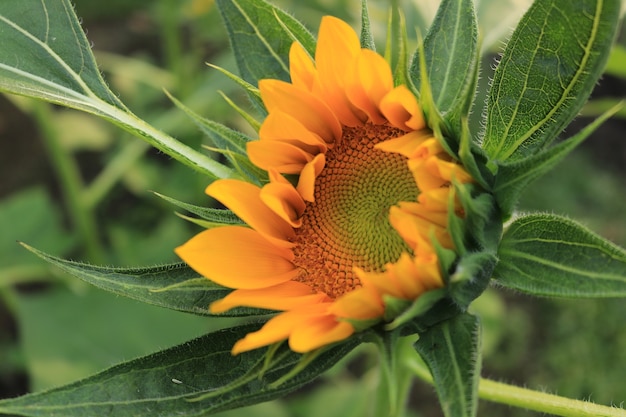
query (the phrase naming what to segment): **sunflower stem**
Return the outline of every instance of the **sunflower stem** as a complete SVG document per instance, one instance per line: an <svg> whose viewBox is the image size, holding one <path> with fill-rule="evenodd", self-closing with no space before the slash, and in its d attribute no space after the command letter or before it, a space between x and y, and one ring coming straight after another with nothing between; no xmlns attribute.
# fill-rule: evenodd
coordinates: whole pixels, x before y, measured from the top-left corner
<svg viewBox="0 0 626 417"><path fill-rule="evenodd" d="M571 399L552 394L536 391L486 379L480 377L478 392L479 397L489 401L552 415L567 417L626 417L626 410L619 408L600 405L585 401ZM411 359L406 361L403 365L421 380L433 385L433 379L426 366L417 355L413 355Z"/></svg>
<svg viewBox="0 0 626 417"><path fill-rule="evenodd" d="M404 352L408 346L411 350L412 342L408 344L406 338L399 338L397 332L386 332L381 336L377 335L375 342L379 349L380 359L380 379L374 411L375 416L401 417L404 415L405 405L411 385L412 374L403 367L398 365L401 363L399 359L404 356Z"/></svg>

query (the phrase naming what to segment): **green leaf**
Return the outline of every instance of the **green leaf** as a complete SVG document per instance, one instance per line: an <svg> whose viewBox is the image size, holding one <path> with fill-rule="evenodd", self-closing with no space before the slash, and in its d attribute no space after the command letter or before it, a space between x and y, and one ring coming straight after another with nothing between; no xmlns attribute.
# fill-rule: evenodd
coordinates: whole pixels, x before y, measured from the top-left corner
<svg viewBox="0 0 626 417"><path fill-rule="evenodd" d="M244 224L232 211L225 209L217 209L198 206L183 202L156 192L154 194L163 199L198 216L207 221L216 225L240 225Z"/></svg>
<svg viewBox="0 0 626 417"><path fill-rule="evenodd" d="M536 153L551 143L559 133L578 113L591 92L603 70L615 35L620 7L620 0L547 0L535 2L524 16L509 42L495 73L488 101L486 128L483 147L492 159L503 161L508 159L517 160Z"/></svg>
<svg viewBox="0 0 626 417"><path fill-rule="evenodd" d="M601 124L623 107L623 103L618 103L574 136L556 145L524 159L516 161L500 163L495 177L494 196L506 219L512 214L520 195L528 184L544 175L596 130Z"/></svg>
<svg viewBox="0 0 626 417"><path fill-rule="evenodd" d="M349 342L329 349L318 356L298 374L277 387L271 384L287 373L302 360L302 356L282 347L275 355L270 369L264 370L265 349L259 349L233 356L230 351L234 343L248 333L257 330L259 326L255 324L241 326L212 333L163 351L118 365L84 380L62 387L13 399L0 401L0 413L32 417L124 416L144 417L165 416L206 416L221 411L245 406L281 397L308 383L332 366L356 346L357 342ZM202 400L196 400L201 396L209 396Z"/></svg>
<svg viewBox="0 0 626 417"><path fill-rule="evenodd" d="M415 348L428 366L433 377L440 403L446 417L470 417L476 415L477 407L478 382L481 368L480 351L481 340L479 319L469 314L463 314L438 324L423 333L415 344Z"/></svg>
<svg viewBox="0 0 626 417"><path fill-rule="evenodd" d="M583 227L572 220L554 215L542 214L533 214L516 219L504 233L498 252L499 262L494 271L494 277L500 285L534 295L568 297L626 297L626 251Z"/></svg>
<svg viewBox="0 0 626 417"><path fill-rule="evenodd" d="M95 114L117 125L179 161L213 178L225 178L231 176L231 170L217 162L181 143L148 124L130 112L109 89L99 72L88 42L81 28L72 6L68 0L2 0L0 6L0 91L38 99Z"/></svg>
<svg viewBox="0 0 626 417"><path fill-rule="evenodd" d="M299 41L313 57L316 43L315 39L300 22L281 10L263 0L217 0L217 4L227 29L231 42L241 77L250 84L257 85L260 79L270 78L289 81L289 52L291 45L294 41Z"/></svg>
<svg viewBox="0 0 626 417"><path fill-rule="evenodd" d="M211 315L208 309L209 304L225 296L233 290L218 285L207 279L202 277L184 263L179 263L140 268L114 268L92 265L61 259L47 254L29 246L23 245L29 250L41 258L64 271L102 289L140 301L178 311L207 316ZM268 311L248 308L235 308L219 316L244 316L268 314Z"/></svg>
<svg viewBox="0 0 626 417"><path fill-rule="evenodd" d="M473 96L478 62L477 39L477 24L472 0L443 0L440 6L434 21L424 41L424 49L428 78L430 82L434 103L446 121L459 124L461 116L466 116ZM421 76L419 56L415 55L409 71L414 85L421 86Z"/></svg>

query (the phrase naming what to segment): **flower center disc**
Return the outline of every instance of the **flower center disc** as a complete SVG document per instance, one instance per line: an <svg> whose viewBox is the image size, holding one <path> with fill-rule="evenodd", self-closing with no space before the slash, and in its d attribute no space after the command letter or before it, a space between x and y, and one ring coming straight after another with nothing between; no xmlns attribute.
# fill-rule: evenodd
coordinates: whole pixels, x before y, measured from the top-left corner
<svg viewBox="0 0 626 417"><path fill-rule="evenodd" d="M303 282L333 298L340 296L360 286L359 278L353 274L353 267L357 266L367 271L381 271L386 263L396 261L402 252L411 250L389 222L389 208L401 201L416 201L419 191L408 167L406 157L373 148L377 143L401 136L406 132L390 126L368 124L354 128L344 127L342 139L338 145L326 153L326 165L316 180L314 192L315 203L307 203L301 228L296 229L294 264L302 270L297 280Z"/></svg>

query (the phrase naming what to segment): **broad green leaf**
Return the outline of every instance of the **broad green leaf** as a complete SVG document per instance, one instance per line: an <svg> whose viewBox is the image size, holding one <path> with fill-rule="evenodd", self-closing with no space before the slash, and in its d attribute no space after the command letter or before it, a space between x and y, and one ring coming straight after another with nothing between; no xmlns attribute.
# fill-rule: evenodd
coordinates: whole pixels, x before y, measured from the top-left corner
<svg viewBox="0 0 626 417"><path fill-rule="evenodd" d="M442 408L446 417L470 417L476 415L477 407L478 381L480 376L481 360L480 352L481 344L480 326L478 318L468 314L463 314L440 323L423 333L415 344L415 348L427 365L432 375Z"/></svg>
<svg viewBox="0 0 626 417"><path fill-rule="evenodd" d="M601 124L623 107L622 103L618 103L618 105L609 110L574 136L556 145L524 159L517 161L500 163L495 178L494 194L497 202L504 214L505 219L509 217L514 209L520 195L529 184L545 174L595 131Z"/></svg>
<svg viewBox="0 0 626 417"><path fill-rule="evenodd" d="M66 272L102 289L140 301L178 311L207 316L211 315L208 309L209 303L222 298L232 291L202 277L185 264L180 263L141 268L114 268L92 265L66 260L51 256L31 247L24 245L28 249L44 260ZM268 314L268 311L248 308L236 308L219 316L243 316Z"/></svg>
<svg viewBox="0 0 626 417"><path fill-rule="evenodd" d="M478 61L477 38L477 25L472 0L443 0L438 10L434 21L424 41L424 49L428 78L430 82L434 103L445 120L451 121L454 125L460 121L460 117L467 115L474 91ZM410 75L415 86L420 86L421 76L419 58L417 54L413 59L410 70Z"/></svg>
<svg viewBox="0 0 626 417"><path fill-rule="evenodd" d="M283 347L276 353L269 369L264 371L265 348L233 356L230 351L234 343L248 333L258 329L258 324L251 324L215 332L166 350L118 365L86 379L58 388L13 399L0 401L0 413L34 417L122 416L146 417L163 416L207 416L220 411L241 407L281 397L308 383L332 366L356 346L357 342L348 342L329 349L317 357L297 375L278 386L272 385L300 362L303 357Z"/></svg>
<svg viewBox="0 0 626 417"><path fill-rule="evenodd" d="M626 251L590 231L573 221L556 215L534 214L519 218L512 223L504 234L498 252L499 261L494 272L494 277L500 285L534 295L568 297L626 297Z"/></svg>
<svg viewBox="0 0 626 417"><path fill-rule="evenodd" d="M270 78L290 81L288 57L291 44L295 41L299 41L313 57L316 41L302 24L286 13L263 0L217 0L217 4L227 29L231 42L241 77L249 83L256 86L260 79Z"/></svg>
<svg viewBox="0 0 626 417"><path fill-rule="evenodd" d="M81 28L72 6L68 0L1 0L0 6L0 91L43 100L100 116L144 140L175 159L213 178L223 178L231 176L231 170L153 127L130 112L109 89L100 74L89 44Z"/></svg>
<svg viewBox="0 0 626 417"><path fill-rule="evenodd" d="M524 16L510 39L495 73L487 105L486 127L483 147L491 159L502 161L509 159L518 160L536 153L550 144L578 113L591 92L603 70L615 35L620 7L620 0L545 0L535 2Z"/></svg>

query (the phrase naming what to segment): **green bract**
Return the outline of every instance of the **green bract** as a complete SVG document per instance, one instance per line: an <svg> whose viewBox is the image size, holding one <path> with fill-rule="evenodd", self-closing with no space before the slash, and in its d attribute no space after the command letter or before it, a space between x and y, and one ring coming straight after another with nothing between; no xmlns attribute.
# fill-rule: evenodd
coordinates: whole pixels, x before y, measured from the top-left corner
<svg viewBox="0 0 626 417"><path fill-rule="evenodd" d="M429 126L453 158L459 160L477 182L467 186L453 184L466 216L449 215L448 226L457 252L436 248L447 281L445 289L429 292L412 303L396 299L385 300L395 319L320 352L299 356L283 346L231 356L231 345L259 324L233 327L112 368L87 379L60 388L0 402L0 413L33 416L133 415L138 416L174 415L199 416L277 398L313 380L364 340L397 341L397 336L420 334L411 349L418 352L430 371L446 417L476 416L480 367L481 328L478 318L467 312L470 304L492 283L534 295L562 297L626 297L626 252L569 219L547 214L515 215L515 206L522 189L553 167L620 107L615 107L573 137L554 144L555 139L580 110L605 67L618 22L620 0L537 0L523 17L500 58L487 99L483 131L472 131L467 120L475 98L481 57L478 28L472 0L443 0L432 25L416 51L408 53L404 19L397 9L390 14L388 43L385 55L392 64L396 80L405 80L422 104ZM97 115L132 133L168 155L207 176L207 181L237 176L261 184L266 176L245 157L249 136L198 115L172 97L173 102L206 134L213 147L229 161L225 165L179 142L135 116L106 86L69 0L1 0L0 9L0 91L35 98ZM264 0L216 0L233 47L240 75L226 74L246 90L260 117L245 116L256 129L266 114L256 86L261 78L289 80L289 47L296 40L313 56L317 40L299 21ZM29 247L32 252L63 270L107 291L174 310L209 316L207 305L230 291L203 278L183 264L121 269L65 261ZM161 195L167 201L197 217L193 220L206 228L241 223L230 211L198 207ZM375 49L366 0L362 1L361 46ZM228 316L255 316L262 322L270 312L242 308L229 311ZM395 369L397 359L388 345L390 368ZM503 230L503 223L513 218L511 224Z"/></svg>

